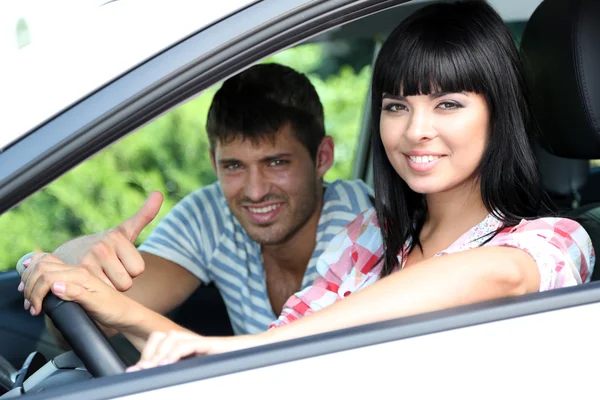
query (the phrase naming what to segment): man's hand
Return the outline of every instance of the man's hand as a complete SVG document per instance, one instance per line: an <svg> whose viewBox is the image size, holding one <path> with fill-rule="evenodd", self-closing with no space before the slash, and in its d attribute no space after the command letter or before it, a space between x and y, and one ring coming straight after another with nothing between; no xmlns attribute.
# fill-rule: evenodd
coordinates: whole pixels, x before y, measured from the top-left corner
<svg viewBox="0 0 600 400"><path fill-rule="evenodd" d="M117 226L100 233L76 239L66 243L55 250L54 254L66 263L80 265L86 269L94 276L120 291L127 291L132 285L132 279L142 273L145 268L144 262L134 243L140 233L157 215L163 202L163 195L159 192L153 192L142 206L134 215Z"/></svg>

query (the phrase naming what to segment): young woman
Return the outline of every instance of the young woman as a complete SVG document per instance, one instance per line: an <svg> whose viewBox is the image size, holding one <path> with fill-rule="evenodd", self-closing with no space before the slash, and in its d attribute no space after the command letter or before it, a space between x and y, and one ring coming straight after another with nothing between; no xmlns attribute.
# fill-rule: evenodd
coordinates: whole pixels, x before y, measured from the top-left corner
<svg viewBox="0 0 600 400"><path fill-rule="evenodd" d="M320 279L288 300L280 317L266 333L225 338L203 337L185 331L155 332L147 340L140 362L129 369L135 370L173 362L185 356L218 353L389 319L494 299L579 284L588 280L595 260L589 236L580 225L568 219L546 217L541 186L530 142L533 129L517 52L507 29L493 9L482 1L428 5L404 21L389 35L374 66L372 94L375 208L364 213L335 238L319 260ZM53 286L53 293L68 300L72 300Z"/></svg>

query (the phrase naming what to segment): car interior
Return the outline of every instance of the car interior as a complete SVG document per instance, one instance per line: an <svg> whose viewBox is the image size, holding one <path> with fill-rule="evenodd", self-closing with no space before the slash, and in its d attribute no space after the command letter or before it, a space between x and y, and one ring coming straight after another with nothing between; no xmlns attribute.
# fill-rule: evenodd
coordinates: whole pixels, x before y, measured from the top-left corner
<svg viewBox="0 0 600 400"><path fill-rule="evenodd" d="M589 160L600 157L599 125L600 97L597 69L599 60L598 47L592 47L593 38L600 38L600 30L595 22L600 14L597 2L573 2L549 0L541 3L528 22L521 41L521 51L534 114L540 127L540 145L537 149L540 170L546 191L562 213L579 221L589 234L596 250L600 243L598 228L600 205L600 175L597 168L589 169ZM592 278L595 282L600 275L600 268L595 268Z"/></svg>
<svg viewBox="0 0 600 400"><path fill-rule="evenodd" d="M540 131L535 147L543 183L549 197L559 213L579 221L590 235L595 248L600 249L600 166L591 166L591 161L600 159L600 74L600 51L595 44L600 35L600 3L592 1L543 0L528 21L515 20L507 21L516 33L515 41L519 44L524 63L533 109ZM16 289L18 280L17 274L6 272L0 274L0 353L0 375L19 377L21 383L50 359L63 352L46 334L43 318L32 318L23 311L22 296ZM353 63L356 70L372 63L382 39L404 18L417 9L434 1L418 1L404 4L351 22L313 37L297 46L309 43L325 43L332 46L343 41L356 40L364 44L356 55L350 52L342 55L332 62ZM217 289L211 284L199 288L188 300L169 315L176 322L199 333L209 335L232 335L233 331L223 302ZM373 178L369 137L369 94L362 93L366 100L363 110L355 110L363 115L354 156L353 177L362 179L372 186ZM111 344L128 365L135 362L139 354L122 336L111 338ZM0 394L7 392L14 383L0 380ZM600 269L596 260L592 281L600 279ZM90 379L88 375L72 379Z"/></svg>

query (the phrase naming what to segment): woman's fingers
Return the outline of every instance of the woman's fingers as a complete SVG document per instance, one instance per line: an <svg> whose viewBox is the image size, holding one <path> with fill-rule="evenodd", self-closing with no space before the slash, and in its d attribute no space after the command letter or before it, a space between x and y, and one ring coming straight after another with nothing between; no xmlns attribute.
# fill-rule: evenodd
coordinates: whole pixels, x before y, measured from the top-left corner
<svg viewBox="0 0 600 400"><path fill-rule="evenodd" d="M62 300L67 301L71 301L76 302L80 304L86 309L86 303L90 303L89 302L87 297L89 293L87 289L80 284L76 282L70 282L57 280L51 286L51 292L55 295Z"/></svg>
<svg viewBox="0 0 600 400"><path fill-rule="evenodd" d="M41 306L41 302L50 289L50 283L46 274L55 271L63 271L69 269L59 258L51 254L45 253L36 253L28 261L23 263L26 267L21 277L21 283L17 289L24 293L24 309L29 310L32 315L40 314ZM33 292L37 286L35 294Z"/></svg>
<svg viewBox="0 0 600 400"><path fill-rule="evenodd" d="M21 274L21 280L24 284L28 280L30 276L37 268L40 262L49 262L59 264L64 264L59 258L51 254L47 253L33 253L31 257L23 261L23 265L24 269Z"/></svg>
<svg viewBox="0 0 600 400"><path fill-rule="evenodd" d="M194 355L205 354L205 343L207 339L199 335L184 332L172 331L168 333L162 332L155 332L151 334L142 353L140 360L136 365L129 368L128 372L146 369L175 362L187 356Z"/></svg>
<svg viewBox="0 0 600 400"><path fill-rule="evenodd" d="M131 372L151 368L161 365L173 363L183 358L194 355L207 355L233 351L270 343L268 338L260 335L246 335L231 337L206 337L191 333L179 331L171 331L167 333L163 332L153 332L150 336L146 344L138 363L128 368L126 372Z"/></svg>
<svg viewBox="0 0 600 400"><path fill-rule="evenodd" d="M62 288L69 284L69 294L72 298L63 298L64 294L57 296L65 300L72 300L80 303L84 300L86 291L80 286L89 279L89 274L85 269L74 267L69 267L61 264L45 263L43 269L32 274L27 281L25 289L25 299L29 301L31 315L37 315L41 312L43 300L50 291L54 284L60 282L56 289L59 294ZM72 286L79 287L76 289ZM65 287L65 295L67 293Z"/></svg>
<svg viewBox="0 0 600 400"><path fill-rule="evenodd" d="M160 346L167 336L167 332L154 332L150 334L150 335L141 354L140 361L141 362L147 361L153 359Z"/></svg>
<svg viewBox="0 0 600 400"><path fill-rule="evenodd" d="M160 358L155 360L160 365L165 365L177 362L178 361L189 356L196 356L209 354L206 341L206 338L201 337L197 338L180 339L176 344L160 355Z"/></svg>

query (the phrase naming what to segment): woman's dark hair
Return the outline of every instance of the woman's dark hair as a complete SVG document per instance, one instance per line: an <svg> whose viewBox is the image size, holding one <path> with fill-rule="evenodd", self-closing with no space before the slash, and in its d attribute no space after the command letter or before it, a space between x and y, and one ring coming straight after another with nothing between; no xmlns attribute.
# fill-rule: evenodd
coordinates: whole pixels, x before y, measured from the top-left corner
<svg viewBox="0 0 600 400"><path fill-rule="evenodd" d="M489 108L490 118L489 140L477 171L480 182L482 199L486 209L502 222L504 227L516 225L522 219L538 216L544 206L544 194L532 148L531 136L534 132L534 126L528 103L519 57L511 36L499 15L484 1L466 1L462 2L433 4L420 9L403 21L390 35L381 48L374 68L372 84L372 135L375 205L384 243L383 276L390 274L398 262L398 256L407 240L411 240L409 252L420 245L419 236L427 215L427 207L424 196L411 190L390 164L381 141L379 125L383 93L407 96L437 92L475 92L483 95Z"/></svg>

